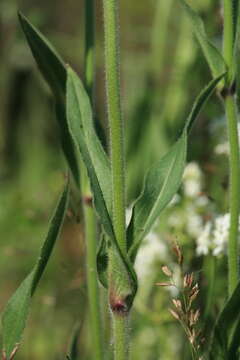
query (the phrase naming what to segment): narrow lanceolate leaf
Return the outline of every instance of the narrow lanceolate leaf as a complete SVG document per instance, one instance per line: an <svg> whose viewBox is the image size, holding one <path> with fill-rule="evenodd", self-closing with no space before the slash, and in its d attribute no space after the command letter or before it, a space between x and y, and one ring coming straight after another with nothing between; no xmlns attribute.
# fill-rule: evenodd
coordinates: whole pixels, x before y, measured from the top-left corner
<svg viewBox="0 0 240 360"><path fill-rule="evenodd" d="M105 184L109 184L110 176L110 169L104 153L103 153L91 122L90 105L89 100L80 80L76 74L68 67L67 94L67 119L70 132L85 164L89 177L94 200L94 205L100 221L107 236L111 244L111 250L113 253L113 257L118 264L118 269L114 268L112 272L116 272L112 286L117 289L119 297L130 301L129 306L131 306L131 299L133 300L136 290L136 276L132 267L126 256L122 254L117 243L109 211L110 205L108 205L111 186Z"/></svg>
<svg viewBox="0 0 240 360"><path fill-rule="evenodd" d="M186 158L187 138L191 128L200 111L218 84L225 74L223 74L211 81L206 88L202 91L195 101L189 116L185 124L182 134L178 140L164 157L150 169L146 177L144 188L134 207L132 217L127 232L127 238L130 258L134 259L138 248L142 240L148 233L156 220L160 214L167 205L177 191L180 185L185 165Z"/></svg>
<svg viewBox="0 0 240 360"><path fill-rule="evenodd" d="M6 360L9 360L13 352L18 346L21 340L22 334L24 330L29 311L31 300L46 266L61 228L66 210L68 198L68 183L61 197L49 226L49 230L46 239L40 252L39 258L33 269L10 299L2 315L3 346L3 351L6 355Z"/></svg>
<svg viewBox="0 0 240 360"><path fill-rule="evenodd" d="M182 176L185 164L186 156L187 136L185 131L179 139L165 156L149 170L145 180L144 190L135 204L132 218L128 230L128 236L135 240L134 241L130 250L130 256L136 257L135 256L137 249L141 241L148 233L159 215L169 202L180 186ZM130 245L133 241L128 239Z"/></svg>
<svg viewBox="0 0 240 360"><path fill-rule="evenodd" d="M82 139L93 164L94 169L101 188L106 205L109 213L111 213L112 200L111 191L111 181L110 162L99 140L94 127L91 105L88 95L79 77L69 67L68 72L69 73L68 80L67 111L70 131L76 145L80 149L82 142L79 140Z"/></svg>
<svg viewBox="0 0 240 360"><path fill-rule="evenodd" d="M74 149L74 146L66 124L65 111L65 103L66 83L67 75L64 63L60 56L49 42L27 19L23 14L19 13L19 17L22 28L36 62L43 76L50 87L54 95L56 103L56 112L59 125L60 135L63 151L72 173L77 184L79 184L79 167Z"/></svg>
<svg viewBox="0 0 240 360"><path fill-rule="evenodd" d="M240 299L240 281L235 290L230 298L225 305L216 323L214 330L211 349L210 355L210 359L231 359L228 357L228 353L230 350L233 351L233 346L236 346L236 344L230 344L232 337L232 332L236 325L239 321L240 313L240 305L239 307ZM238 348L239 346L239 338L240 334L238 334ZM239 326L237 324L236 330L240 331L239 330ZM233 357L231 360L235 358Z"/></svg>
<svg viewBox="0 0 240 360"><path fill-rule="evenodd" d="M179 0L181 3L193 27L193 31L200 45L211 70L213 77L216 77L227 71L226 70L226 66L223 58L219 50L212 44L207 35L205 29L203 22L199 15L189 6L185 0Z"/></svg>

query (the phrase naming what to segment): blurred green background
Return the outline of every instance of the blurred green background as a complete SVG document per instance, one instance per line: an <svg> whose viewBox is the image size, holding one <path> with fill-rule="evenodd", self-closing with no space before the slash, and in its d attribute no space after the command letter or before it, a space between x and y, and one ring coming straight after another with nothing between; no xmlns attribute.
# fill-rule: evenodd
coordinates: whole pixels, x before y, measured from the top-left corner
<svg viewBox="0 0 240 360"><path fill-rule="evenodd" d="M38 249L47 230L48 222L63 184L66 167L60 147L51 93L39 74L18 22L17 11L21 10L51 41L65 60L83 77L84 55L84 12L83 1L0 0L0 232L0 312L9 297L30 269L38 253ZM161 156L174 141L179 133L196 95L210 79L210 73L199 49L192 36L190 27L177 0L120 1L122 91L126 136L127 199L129 206L139 194L145 174L150 164ZM31 314L22 345L16 358L36 360L45 359L65 359L74 329L79 323L79 359L91 359L91 336L88 325L85 265L85 249L81 220L77 224L73 211L69 211L62 233L33 302ZM160 220L158 229L166 247L166 255L157 260L156 266L141 285L140 293L132 317L131 331L133 335L132 360L189 359L189 353L181 328L168 313L170 302L168 293L153 284L162 278L161 265L170 262L174 263L169 250L170 239L176 236L183 247L188 271L200 271L204 262L206 271L205 277L198 274L203 289L200 302L206 303L207 275L211 260L195 256L196 239L183 229L179 233L166 222L172 210L168 209ZM224 141L225 133L223 111L220 101L214 95L200 117L191 135L188 157L190 161L197 161L204 178L202 190L211 201L211 206L219 213L226 211L227 202L227 161L225 156L214 154L215 146ZM102 5L101 1L96 1L96 111L107 136L104 76L104 55ZM220 46L222 29L221 4L219 0L194 0L190 2L202 15L211 38ZM212 308L211 317L215 316L225 292L224 278L226 272L225 257L217 261L221 278L215 289L220 298ZM112 359L109 318L104 291L102 291L102 305L106 326L104 330L108 359ZM182 201L176 211L185 211L186 202ZM203 210L202 220L213 210Z"/></svg>

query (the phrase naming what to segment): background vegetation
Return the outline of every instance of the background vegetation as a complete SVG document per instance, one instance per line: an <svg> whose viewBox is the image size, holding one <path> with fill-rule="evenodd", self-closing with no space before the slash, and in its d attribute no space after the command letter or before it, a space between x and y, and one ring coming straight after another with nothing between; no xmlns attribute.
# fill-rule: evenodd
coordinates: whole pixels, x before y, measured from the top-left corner
<svg viewBox="0 0 240 360"><path fill-rule="evenodd" d="M48 88L39 75L18 23L17 10L21 9L31 20L52 42L67 61L81 74L84 66L84 14L82 1L30 1L0 0L0 170L0 310L32 266L48 224L48 220L64 180L64 162L57 134L58 130L54 115L52 97ZM226 271L226 258L224 248L215 256L197 251L199 238L207 221L227 212L228 165L223 109L218 98L214 96L208 104L194 128L189 147L188 160L192 163L175 203L165 211L151 236L143 246L145 260L138 258L140 286L132 317L133 348L132 359L187 359L190 355L184 333L177 322L168 311L172 292L156 286L156 282L165 281L161 266L166 264L178 275L179 269L171 248L172 241L177 240L181 246L185 260L185 271L190 272L194 271L201 290L197 305L201 310L200 322L204 324L204 334L208 333L211 322L219 311L227 290ZM181 129L195 97L210 78L210 72L192 35L191 28L177 0L148 1L122 0L120 9L121 37L122 92L126 125L126 163L129 207L141 188L144 173L151 163L168 149L175 139L177 129ZM92 346L87 308L85 254L81 220L77 214L78 204L72 203L61 236L33 303L30 320L24 336L25 340L17 356L18 359L64 359L69 348L74 329L79 328L78 350L80 359L91 359L90 350ZM96 104L101 124L99 130L104 140L107 136L103 59L103 26L101 1L97 1ZM219 0L190 1L204 19L209 34L217 45L222 31L221 4ZM109 344L108 360L112 358L108 326L104 330L105 342ZM105 296L102 291L103 316L107 316ZM148 261L146 274L140 272L143 264ZM214 273L218 274L212 288Z"/></svg>

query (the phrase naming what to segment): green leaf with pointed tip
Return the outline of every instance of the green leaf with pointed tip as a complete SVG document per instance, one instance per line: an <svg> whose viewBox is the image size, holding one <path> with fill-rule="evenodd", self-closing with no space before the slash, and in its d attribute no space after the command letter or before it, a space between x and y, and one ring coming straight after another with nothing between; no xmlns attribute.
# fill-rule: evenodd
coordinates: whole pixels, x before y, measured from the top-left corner
<svg viewBox="0 0 240 360"><path fill-rule="evenodd" d="M66 83L67 75L65 65L62 59L50 43L27 19L23 14L19 13L19 17L20 23L33 55L41 73L50 87L54 95L56 103L56 113L59 126L61 140L63 151L72 173L77 184L79 184L80 179L79 171L79 167L76 156L73 143L66 125L65 112L65 103Z"/></svg>
<svg viewBox="0 0 240 360"><path fill-rule="evenodd" d="M119 291L118 296L129 300L129 307L134 299L137 287L136 276L132 266L128 259L121 251L116 240L110 215L111 185L111 175L109 163L97 137L92 122L91 108L88 96L79 78L69 66L68 68L67 91L67 117L70 133L77 147L87 169L94 200L94 205L100 221L107 236L111 244L111 250L113 254L114 261L118 263L118 272L116 276L112 276L112 282L111 286L114 290Z"/></svg>
<svg viewBox="0 0 240 360"><path fill-rule="evenodd" d="M70 132L75 142L79 147L79 139L83 139L92 162L100 185L107 208L109 213L111 213L112 200L111 191L111 177L110 162L99 140L94 127L92 111L89 97L79 77L69 68L68 87L71 91L69 92L71 96L67 95L67 113L70 115L67 120L71 119L70 126ZM72 103L73 110L69 109Z"/></svg>
<svg viewBox="0 0 240 360"><path fill-rule="evenodd" d="M47 264L62 225L67 205L68 197L68 184L67 184L57 206L57 207L50 223L48 234L41 250L39 258L36 264L31 272L22 283L10 299L2 315L3 341L3 349L6 353L6 360L10 359L11 354L20 342L26 323L30 307L31 299L34 293Z"/></svg>
<svg viewBox="0 0 240 360"><path fill-rule="evenodd" d="M150 169L146 177L144 187L142 193L135 203L130 223L127 230L127 234L128 252L131 259L134 260L139 246L141 242L151 229L159 215L164 209L177 191L180 185L185 165L186 157L187 137L196 118L209 97L225 74L221 74L219 77L211 81L205 89L201 91L194 104L191 112L184 127L182 134L178 140L164 157Z"/></svg>
<svg viewBox="0 0 240 360"><path fill-rule="evenodd" d="M211 70L213 77L217 77L226 71L226 65L224 60L219 50L212 44L207 35L205 29L204 24L202 20L198 14L187 4L185 0L179 0L183 7L192 25L194 33L200 45Z"/></svg>
<svg viewBox="0 0 240 360"><path fill-rule="evenodd" d="M233 340L232 334L235 327L236 330L236 324L239 320L240 314L240 281L230 298L226 303L217 321L214 329L212 342L210 354L210 359L224 359L224 360L228 359L229 344L230 348L234 345L229 343ZM238 346L239 344L239 337L238 339Z"/></svg>

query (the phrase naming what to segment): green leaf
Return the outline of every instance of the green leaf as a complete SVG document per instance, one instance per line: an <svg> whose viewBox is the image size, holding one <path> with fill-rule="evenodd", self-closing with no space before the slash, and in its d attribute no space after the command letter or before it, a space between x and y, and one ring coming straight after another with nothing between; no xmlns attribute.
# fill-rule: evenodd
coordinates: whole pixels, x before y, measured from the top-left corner
<svg viewBox="0 0 240 360"><path fill-rule="evenodd" d="M226 303L222 311L219 316L214 329L212 342L210 354L210 359L228 359L228 350L230 342L232 338L232 331L235 326L237 321L239 321L240 313L240 281L235 290L230 298ZM238 345L239 343L239 337L238 339Z"/></svg>
<svg viewBox="0 0 240 360"><path fill-rule="evenodd" d="M181 183L182 175L184 170L186 158L187 137L195 120L209 97L225 74L223 74L211 81L206 88L201 91L194 104L191 112L185 124L182 134L178 140L164 157L150 169L146 177L144 188L140 196L134 205L133 212L129 226L127 230L127 237L129 253L131 260L135 258L139 246L142 240L148 233L158 217L177 191Z"/></svg>
<svg viewBox="0 0 240 360"><path fill-rule="evenodd" d="M130 250L131 257L135 252L143 238L147 235L159 215L169 202L180 186L182 176L185 164L187 139L185 130L183 134L179 139L165 156L156 164L150 169L145 180L145 185L142 193L134 206L134 210L130 225L128 229L128 237L135 239L133 246Z"/></svg>
<svg viewBox="0 0 240 360"><path fill-rule="evenodd" d="M80 358L78 348L78 342L81 329L81 324L79 323L77 324L76 324L73 330L73 334L72 334L70 346L69 353L70 354L66 357L70 360L80 360Z"/></svg>
<svg viewBox="0 0 240 360"><path fill-rule="evenodd" d="M72 173L77 184L79 184L80 178L79 171L79 167L76 156L73 143L66 125L65 110L65 98L67 74L64 63L60 56L49 42L27 19L23 14L19 13L19 20L33 55L41 73L50 87L54 95L56 103L56 113L59 126L61 140L63 151Z"/></svg>
<svg viewBox="0 0 240 360"><path fill-rule="evenodd" d="M229 346L227 358L229 360L239 360L239 353L238 353L240 346L240 341L239 343L240 335L240 316L238 316L238 319L234 330L233 333L231 342Z"/></svg>
<svg viewBox="0 0 240 360"><path fill-rule="evenodd" d="M132 266L128 259L121 251L116 240L110 215L111 199L111 173L108 159L105 154L97 137L92 122L92 117L89 99L80 80L70 67L68 69L67 92L67 117L70 133L81 155L87 170L93 195L95 208L103 228L111 243L111 249L115 263L118 263L118 268L114 267L113 272L117 275L112 277L112 281L111 286L118 291L119 297L130 300L129 306L130 306L136 292L137 285L136 280L136 276Z"/></svg>
<svg viewBox="0 0 240 360"><path fill-rule="evenodd" d="M99 182L107 208L109 213L111 213L112 200L111 191L111 179L110 162L99 140L94 127L93 118L90 101L87 93L79 77L69 68L68 87L67 110L69 124L70 132L77 147L80 149L82 143L84 143L95 170L97 178ZM84 140L81 143L80 139Z"/></svg>
<svg viewBox="0 0 240 360"><path fill-rule="evenodd" d="M6 354L6 360L9 360L13 351L17 348L21 340L22 334L25 328L30 306L31 300L47 264L62 225L68 201L68 184L67 184L60 199L49 226L49 230L46 239L40 252L39 259L31 272L22 283L10 299L2 315L3 337L3 350Z"/></svg>
<svg viewBox="0 0 240 360"><path fill-rule="evenodd" d="M104 287L107 288L108 286L107 272L108 262L108 247L106 237L103 235L101 239L97 253L97 269L99 280Z"/></svg>
<svg viewBox="0 0 240 360"><path fill-rule="evenodd" d="M185 0L179 0L181 3L192 25L194 33L202 49L204 55L208 63L212 73L213 77L216 77L227 71L226 68L225 62L220 52L210 41L206 33L203 21L197 13L187 4Z"/></svg>

